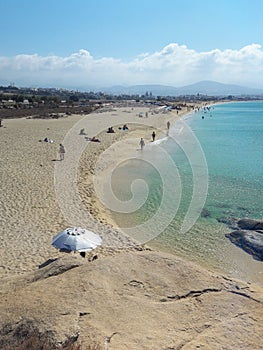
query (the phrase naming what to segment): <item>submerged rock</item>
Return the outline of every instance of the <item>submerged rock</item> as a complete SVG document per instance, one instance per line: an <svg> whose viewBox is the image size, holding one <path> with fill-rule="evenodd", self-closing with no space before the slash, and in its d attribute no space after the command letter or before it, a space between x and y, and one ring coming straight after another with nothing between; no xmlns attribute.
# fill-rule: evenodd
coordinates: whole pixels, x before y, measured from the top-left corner
<svg viewBox="0 0 263 350"><path fill-rule="evenodd" d="M227 236L225 237L229 238L232 243L241 248L249 254L253 256L254 259L261 261L263 261L263 231L245 230L237 230L225 235Z"/></svg>
<svg viewBox="0 0 263 350"><path fill-rule="evenodd" d="M225 218L226 217L224 217L217 218L217 220L219 223L222 223L228 226L232 229L236 229L238 228L237 223L238 219L233 217L229 217Z"/></svg>
<svg viewBox="0 0 263 350"><path fill-rule="evenodd" d="M205 208L203 208L201 214L201 216L207 218L207 217L211 217L211 214L209 210Z"/></svg>

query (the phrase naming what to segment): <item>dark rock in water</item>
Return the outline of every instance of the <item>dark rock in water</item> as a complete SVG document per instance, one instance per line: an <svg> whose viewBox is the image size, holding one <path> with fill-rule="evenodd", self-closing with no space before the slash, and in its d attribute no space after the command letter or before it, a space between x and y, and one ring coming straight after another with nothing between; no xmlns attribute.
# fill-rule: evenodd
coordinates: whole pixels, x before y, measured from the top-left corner
<svg viewBox="0 0 263 350"><path fill-rule="evenodd" d="M232 243L241 248L249 254L253 256L254 259L261 261L263 261L263 231L243 230L237 230L225 235L228 239L229 238Z"/></svg>
<svg viewBox="0 0 263 350"><path fill-rule="evenodd" d="M237 225L237 221L239 220L233 217L229 217L225 218L226 217L220 217L222 218L217 218L217 220L218 222L223 223L230 227L232 229L236 229L238 228Z"/></svg>
<svg viewBox="0 0 263 350"><path fill-rule="evenodd" d="M208 210L205 208L203 208L201 214L201 216L207 218L207 217L211 217L211 215L209 211L210 210Z"/></svg>
<svg viewBox="0 0 263 350"><path fill-rule="evenodd" d="M232 207L228 204L224 203L219 202L221 203L217 203L216 207L221 208L227 208L227 209Z"/></svg>
<svg viewBox="0 0 263 350"><path fill-rule="evenodd" d="M246 219L247 218L239 220L237 224L238 224L239 228L246 230L263 230L263 220L260 220Z"/></svg>

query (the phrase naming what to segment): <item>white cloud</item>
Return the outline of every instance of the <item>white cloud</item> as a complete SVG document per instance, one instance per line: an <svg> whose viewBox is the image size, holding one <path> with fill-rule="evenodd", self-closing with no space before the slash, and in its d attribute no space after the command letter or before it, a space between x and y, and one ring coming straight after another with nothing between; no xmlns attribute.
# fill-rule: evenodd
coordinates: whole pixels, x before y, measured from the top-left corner
<svg viewBox="0 0 263 350"><path fill-rule="evenodd" d="M180 86L203 80L213 80L228 83L233 83L246 86L263 88L263 54L262 47L257 44L248 45L238 50L229 49L225 50L216 49L206 52L199 52L190 49L183 45L171 43L159 51L152 53L143 53L129 62L125 62L120 59L108 57L96 59L86 50L82 49L65 58L53 55L43 57L36 54L32 55L19 55L12 57L0 57L0 70L1 84L12 81L19 86L35 86L80 87L101 86L121 84L166 84L176 86Z"/></svg>

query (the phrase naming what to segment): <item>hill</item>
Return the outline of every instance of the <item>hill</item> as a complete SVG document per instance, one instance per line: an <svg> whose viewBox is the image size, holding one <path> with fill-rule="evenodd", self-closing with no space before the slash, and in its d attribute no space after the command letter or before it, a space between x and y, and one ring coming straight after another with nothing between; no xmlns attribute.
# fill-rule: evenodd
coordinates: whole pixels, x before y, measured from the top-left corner
<svg viewBox="0 0 263 350"><path fill-rule="evenodd" d="M181 87L177 87L165 85L148 84L148 85L119 86L115 86L104 88L100 88L101 91L112 94L117 95L125 94L130 95L141 95L146 93L146 92L150 93L154 96L173 96L190 95L194 95L201 94L199 95L220 96L234 95L237 96L252 96L263 95L263 89L256 89L240 86L239 85L225 84L213 81L202 81L197 83Z"/></svg>

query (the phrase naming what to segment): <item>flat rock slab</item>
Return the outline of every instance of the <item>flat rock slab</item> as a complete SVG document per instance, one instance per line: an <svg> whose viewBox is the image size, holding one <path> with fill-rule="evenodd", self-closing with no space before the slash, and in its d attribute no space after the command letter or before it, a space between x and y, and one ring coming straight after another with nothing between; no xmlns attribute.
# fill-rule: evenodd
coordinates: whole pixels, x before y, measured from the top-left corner
<svg viewBox="0 0 263 350"><path fill-rule="evenodd" d="M0 349L21 349L30 335L35 334L61 344L68 340L80 342L83 349L105 349L105 344L112 350L153 350L178 349L191 350L196 349L213 350L262 349L263 295L260 287L219 275L172 255L150 251L132 251L125 250L106 255L98 251L98 259L90 261L79 256L69 255L58 259L24 277L24 283L19 279L18 284L9 284L5 287L1 285L0 312ZM27 346L26 349L40 349L40 347Z"/></svg>

